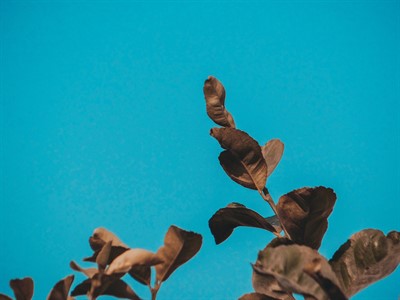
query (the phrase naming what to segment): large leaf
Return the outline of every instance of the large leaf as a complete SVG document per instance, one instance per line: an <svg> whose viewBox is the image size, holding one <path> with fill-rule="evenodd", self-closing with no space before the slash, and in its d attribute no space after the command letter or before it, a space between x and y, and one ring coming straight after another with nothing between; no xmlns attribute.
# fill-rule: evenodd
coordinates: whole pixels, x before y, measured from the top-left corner
<svg viewBox="0 0 400 300"><path fill-rule="evenodd" d="M217 139L223 149L227 149L227 151L222 152L219 157L220 163L227 174L232 180L248 188L258 190L261 192L265 187L268 171L267 165L262 154L261 148L258 143L245 132L232 128L212 128L210 134Z"/></svg>
<svg viewBox="0 0 400 300"><path fill-rule="evenodd" d="M66 300L71 299L69 296L69 291L73 282L75 276L71 275L70 275L56 283L52 290L50 292L48 296L47 300Z"/></svg>
<svg viewBox="0 0 400 300"><path fill-rule="evenodd" d="M386 237L380 230L370 229L366 229L355 234L337 250L330 262L332 268L335 272L347 296L349 297L376 281L386 277L394 271L400 262L400 233L395 231L390 232Z"/></svg>
<svg viewBox="0 0 400 300"><path fill-rule="evenodd" d="M129 272L133 268L137 266L151 266L159 264L163 261L158 255L151 252L147 250L143 249L135 248L137 249L130 249L125 252L116 258L110 265L106 271L106 275L119 274L124 274Z"/></svg>
<svg viewBox="0 0 400 300"><path fill-rule="evenodd" d="M2 294L0 294L0 300L12 300L12 298L6 295Z"/></svg>
<svg viewBox="0 0 400 300"><path fill-rule="evenodd" d="M270 297L274 299L283 300L295 300L295 299L290 292L286 292L284 288L281 286L273 275L266 274L261 272L259 275L257 269L253 268L252 281L253 288L256 292Z"/></svg>
<svg viewBox="0 0 400 300"><path fill-rule="evenodd" d="M280 231L278 226L276 227L267 219L263 217L256 212L252 210L247 208L243 205L238 203L230 203L227 207L220 209L213 215L209 221L209 226L212 233L214 237L216 244L219 244L228 238L236 227L241 226L254 227L264 229L271 232L276 233Z"/></svg>
<svg viewBox="0 0 400 300"><path fill-rule="evenodd" d="M280 287L285 291L289 293L294 293L301 294L309 299L329 299L329 297L319 283L305 273L303 269L316 259L320 261L320 271L324 278L328 279L337 286L339 286L339 282L327 261L316 251L308 247L292 244L294 245L283 245L275 247L267 247L262 251L259 252L258 258L256 263L253 267L254 271L261 277L265 276L267 280L266 284L269 284L271 276L275 278ZM258 278L259 282L262 279ZM260 292L258 289L256 292Z"/></svg>
<svg viewBox="0 0 400 300"><path fill-rule="evenodd" d="M235 128L235 124L232 116L225 108L225 97L226 93L224 88L220 81L214 77L209 76L204 85L203 90L206 101L206 107L208 116L217 124L226 127L230 127Z"/></svg>
<svg viewBox="0 0 400 300"><path fill-rule="evenodd" d="M162 282L168 279L171 274L180 266L189 260L200 250L202 243L202 236L196 233L184 230L176 226L173 225L169 227L164 239L164 244L157 252L157 256L163 260L163 263L156 265L156 279L158 282Z"/></svg>
<svg viewBox="0 0 400 300"><path fill-rule="evenodd" d="M286 229L292 240L299 244L303 244L315 249L320 247L323 236L327 229L328 224L327 219L330 214L331 213L336 200L336 195L332 189L323 187L317 187L315 188L302 188L291 192L280 197L277 206L278 215L282 226Z"/></svg>
<svg viewBox="0 0 400 300"><path fill-rule="evenodd" d="M280 161L283 154L284 148L284 144L278 139L274 139L269 141L262 147L262 153L267 165L268 169L268 174L266 175L270 176Z"/></svg>
<svg viewBox="0 0 400 300"><path fill-rule="evenodd" d="M32 278L28 277L25 277L27 278L10 280L10 286L13 290L16 300L31 300L33 295L34 289L34 284Z"/></svg>

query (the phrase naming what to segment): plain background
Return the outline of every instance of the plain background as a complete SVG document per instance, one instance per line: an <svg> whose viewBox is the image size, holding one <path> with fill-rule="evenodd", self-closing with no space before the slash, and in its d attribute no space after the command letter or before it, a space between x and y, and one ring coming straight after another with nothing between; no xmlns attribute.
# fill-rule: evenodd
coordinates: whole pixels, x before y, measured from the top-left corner
<svg viewBox="0 0 400 300"><path fill-rule="evenodd" d="M114 231L126 244L155 251L162 245L165 232L171 224L203 234L203 247L196 257L176 271L161 288L158 299L235 299L252 290L250 264L273 237L270 233L256 229L240 228L223 244L216 246L208 227L208 220L215 211L231 202L240 202L266 216L272 211L255 192L241 187L230 180L219 165L220 146L208 133L214 125L206 115L202 87L207 75L214 75L222 81L227 91L226 105L240 129L245 130L261 144L272 138L280 138L285 144L285 152L282 160L267 184L275 200L281 195L299 187L324 185L334 189L338 197L320 252L328 258L354 233L365 228L378 228L386 233L393 229L400 230L399 178L400 18L400 1L295 1L252 2L178 1L169 2L89 1L4 1L0 3L1 41L1 123L0 292L11 295L8 279L32 276L35 281L35 299L43 299L58 280L72 273L68 265L70 260L79 261L91 253L87 240L96 227L102 226ZM396 299L399 295L400 269L359 294L353 299ZM149 300L148 290L128 278L139 295ZM76 274L75 284L85 278L80 274Z"/></svg>

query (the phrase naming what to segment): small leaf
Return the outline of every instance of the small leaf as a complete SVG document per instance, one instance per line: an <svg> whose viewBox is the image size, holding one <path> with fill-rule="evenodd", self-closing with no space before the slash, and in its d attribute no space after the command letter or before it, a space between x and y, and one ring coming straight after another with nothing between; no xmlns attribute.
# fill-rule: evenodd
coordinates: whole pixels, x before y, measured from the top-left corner
<svg viewBox="0 0 400 300"><path fill-rule="evenodd" d="M304 268L316 259L320 260L320 269L322 276L330 281L337 286L339 286L339 282L331 268L327 260L322 257L318 252L308 247L292 244L294 245L283 245L275 247L267 247L259 253L258 259L253 268L256 273L262 277L265 276L267 280L266 284L269 284L271 276L275 278L284 291L291 293L295 293L300 294L311 299L329 299L329 297L316 281L304 273Z"/></svg>
<svg viewBox="0 0 400 300"><path fill-rule="evenodd" d="M202 243L202 236L193 232L183 230L176 226L173 225L169 227L164 239L164 244L157 252L157 256L163 260L163 263L156 265L156 279L158 282L162 282L168 279L171 274L180 266L189 260L200 250Z"/></svg>
<svg viewBox="0 0 400 300"><path fill-rule="evenodd" d="M132 269L128 272L131 277L132 277L139 282L144 285L149 285L151 280L151 267L149 266L143 266L139 265L131 268Z"/></svg>
<svg viewBox="0 0 400 300"><path fill-rule="evenodd" d="M336 200L336 195L332 189L323 187L317 187L315 188L302 188L291 192L282 196L279 200L277 206L278 215L281 223L288 233L291 239L296 243L306 245L314 249L318 249L320 247L323 236L327 229L328 224L327 219L330 214L331 213Z"/></svg>
<svg viewBox="0 0 400 300"><path fill-rule="evenodd" d="M310 263L305 265L303 271L316 281L329 297L330 299L339 300L349 300L344 294L340 287L334 282L330 279L324 276L325 272L321 270L324 266L319 258L315 258Z"/></svg>
<svg viewBox="0 0 400 300"><path fill-rule="evenodd" d="M386 237L380 230L370 229L365 229L355 234L337 250L330 262L331 265L337 276L346 295L349 297L371 284L391 274L396 268L400 262L400 233L395 231L390 232Z"/></svg>
<svg viewBox="0 0 400 300"><path fill-rule="evenodd" d="M27 278L10 280L10 287L13 289L16 300L31 300L33 295L34 289L34 284L32 278L28 277L25 277Z"/></svg>
<svg viewBox="0 0 400 300"><path fill-rule="evenodd" d="M217 139L223 149L227 149L227 151L222 152L219 157L220 163L227 174L231 179L245 187L261 191L264 189L266 182L268 172L268 168L262 154L261 149L257 142L246 133L242 131L232 128L212 128L210 134Z"/></svg>
<svg viewBox="0 0 400 300"><path fill-rule="evenodd" d="M274 139L269 141L262 147L262 153L268 167L268 175L266 176L270 176L280 161L283 154L284 148L284 144L278 139Z"/></svg>
<svg viewBox="0 0 400 300"><path fill-rule="evenodd" d="M223 86L219 80L214 77L209 76L204 85L203 90L206 101L206 107L208 116L217 124L226 127L230 127L235 128L235 124L232 116L225 108L225 90Z"/></svg>
<svg viewBox="0 0 400 300"><path fill-rule="evenodd" d="M67 300L69 299L68 295L73 281L74 279L74 275L70 275L56 283L56 284L50 292L50 293L47 298L47 300Z"/></svg>
<svg viewBox="0 0 400 300"><path fill-rule="evenodd" d="M103 247L107 242L111 242L111 247L109 259L106 264L109 264L118 256L130 248L125 244L113 233L104 228L98 228L94 230L93 235L89 238L89 242L90 246L94 252L91 257L84 258L84 261L96 262L97 257L99 253Z"/></svg>
<svg viewBox="0 0 400 300"><path fill-rule="evenodd" d="M220 209L213 215L209 221L209 226L212 233L214 237L216 244L219 244L227 239L232 233L235 228L239 226L245 226L259 228L275 233L279 233L278 232L275 227L265 218L260 215L256 212L252 210L245 207L244 205L236 203L230 203L227 207ZM273 219L275 223L277 219Z"/></svg>
<svg viewBox="0 0 400 300"><path fill-rule="evenodd" d="M123 281L119 279L114 282L105 290L103 294L113 296L119 298L129 299L136 300L140 300L139 296L132 290L132 288Z"/></svg>
<svg viewBox="0 0 400 300"><path fill-rule="evenodd" d="M76 271L80 272L86 275L87 277L92 278L95 274L99 272L97 268L89 268L85 269L80 267L78 264L73 261L71 261L70 264L71 269L72 269Z"/></svg>
<svg viewBox="0 0 400 300"><path fill-rule="evenodd" d="M116 258L110 265L106 271L106 275L119 274L124 274L129 272L133 267L140 266L151 266L156 265L161 263L162 261L158 255L151 252L147 250L143 249L135 248L137 249L130 249L125 252Z"/></svg>
<svg viewBox="0 0 400 300"><path fill-rule="evenodd" d="M281 299L271 297L263 294L257 293L248 293L250 294L246 294L240 297L239 300L279 300Z"/></svg>
<svg viewBox="0 0 400 300"><path fill-rule="evenodd" d="M111 245L112 241L108 241L102 248L98 254L98 255L96 258L96 263L98 264L99 270L104 271L108 263L111 252Z"/></svg>
<svg viewBox="0 0 400 300"><path fill-rule="evenodd" d="M104 228L100 227L95 229L91 238L89 241L91 246L93 250L100 250L104 244L110 241L112 242L112 246L118 246L126 248L130 248L120 240L115 234L108 230Z"/></svg>

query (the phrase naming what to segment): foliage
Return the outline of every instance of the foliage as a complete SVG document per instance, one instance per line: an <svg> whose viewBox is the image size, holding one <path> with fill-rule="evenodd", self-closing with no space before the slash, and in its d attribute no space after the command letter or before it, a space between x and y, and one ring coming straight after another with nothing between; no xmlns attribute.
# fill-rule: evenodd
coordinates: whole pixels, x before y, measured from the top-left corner
<svg viewBox="0 0 400 300"><path fill-rule="evenodd" d="M90 246L94 252L92 256L83 260L97 263L97 268L82 268L72 260L70 264L71 269L82 273L87 276L86 280L78 284L70 291L75 275L70 275L56 283L46 299L51 300L71 300L76 296L86 295L93 300L102 295L108 295L120 298L136 300L142 299L134 291L122 278L127 274L140 283L149 287L153 299L156 299L157 293L161 286L177 268L189 260L200 250L202 243L202 238L199 234L181 229L175 226L170 226L164 238L164 245L155 253L139 248L130 248L119 239L116 235L104 228L97 228L89 239ZM11 280L10 285L14 292L16 300L31 300L33 295L33 279L29 278ZM152 268L156 270L155 283L151 286L151 278ZM0 293L0 300L12 299Z"/></svg>
<svg viewBox="0 0 400 300"><path fill-rule="evenodd" d="M268 244L265 249L259 252L257 260L253 266L253 287L256 292L243 295L240 300L294 299L294 293L303 295L305 299L325 299L344 300L376 281L392 273L400 262L400 232L392 231L386 236L379 230L367 229L355 234L344 244L339 249L329 261L317 252L328 226L328 218L332 211L336 200L336 195L331 188L321 187L304 187L282 195L276 205L266 186L267 180L281 159L284 149L283 143L277 139L271 140L262 146L245 132L237 129L232 115L225 108L226 92L221 82L210 75L204 85L207 114L215 123L224 127L211 129L210 133L219 143L224 150L219 156L219 162L226 173L232 180L246 188L257 190L260 195L271 207L275 215L267 218L239 203L232 203L216 212L209 221L209 226L217 245L226 240L237 226L257 227L274 233L277 237ZM284 236L279 235L283 230Z"/></svg>

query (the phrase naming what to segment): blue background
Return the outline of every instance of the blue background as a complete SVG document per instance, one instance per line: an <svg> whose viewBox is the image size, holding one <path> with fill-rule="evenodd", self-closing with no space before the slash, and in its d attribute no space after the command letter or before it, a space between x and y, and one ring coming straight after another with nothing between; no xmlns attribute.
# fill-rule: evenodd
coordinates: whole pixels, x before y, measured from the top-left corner
<svg viewBox="0 0 400 300"><path fill-rule="evenodd" d="M216 246L208 227L208 220L216 210L233 201L242 203L266 216L272 212L255 191L242 188L227 177L218 162L219 145L208 133L214 125L206 115L202 87L207 75L214 75L222 81L227 91L227 105L239 128L246 131L262 144L272 138L280 138L285 144L285 155L267 184L275 201L283 194L300 187L324 185L335 189L338 198L320 251L329 258L350 235L365 228L377 228L386 232L400 229L399 179L400 19L400 1L389 1L213 2L190 2L64 1L12 2L2 0L0 6L1 36L1 113L0 292L10 294L8 279L32 276L35 281L35 299L44 299L55 282L72 272L68 265L71 259L78 261L91 253L87 241L94 228L103 226L113 231L128 245L156 251L162 244L164 235L171 224L201 233L204 238L203 247L195 258L175 272L161 288L158 299L236 299L243 294L252 291L250 263L255 261L257 254L273 237L270 233L255 229L240 228L223 244ZM359 294L353 299L396 299L399 295L400 269ZM128 279L140 296L149 299L148 290ZM85 278L77 273L75 283Z"/></svg>

